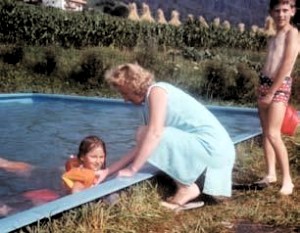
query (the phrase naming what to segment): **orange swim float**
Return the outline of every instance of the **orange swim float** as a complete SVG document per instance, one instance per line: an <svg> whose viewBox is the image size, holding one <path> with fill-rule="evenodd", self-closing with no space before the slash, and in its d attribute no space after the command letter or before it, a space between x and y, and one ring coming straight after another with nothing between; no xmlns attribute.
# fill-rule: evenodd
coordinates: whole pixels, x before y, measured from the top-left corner
<svg viewBox="0 0 300 233"><path fill-rule="evenodd" d="M83 184L85 188L88 188L92 186L96 180L96 175L94 171L93 170L80 167L74 168L73 168L63 174L62 178L64 182L68 188L72 189L73 186L75 182L79 182Z"/></svg>
<svg viewBox="0 0 300 233"><path fill-rule="evenodd" d="M281 129L282 134L284 134L290 136L294 136L296 132L297 127L300 121L299 118L297 110L292 106L290 105L288 105L286 109L286 110L284 118Z"/></svg>
<svg viewBox="0 0 300 233"><path fill-rule="evenodd" d="M96 176L94 171L90 169L88 169L81 167L81 164L79 160L76 156L73 155L72 154L66 162L65 165L66 172L62 175L62 179L67 187L71 189L72 189L73 186L75 182L80 182L87 188L92 186L96 180Z"/></svg>
<svg viewBox="0 0 300 233"><path fill-rule="evenodd" d="M72 155L70 155L69 159L66 161L65 166L65 170L68 171L72 169L73 168L78 167L80 166L80 162L78 158L76 156Z"/></svg>

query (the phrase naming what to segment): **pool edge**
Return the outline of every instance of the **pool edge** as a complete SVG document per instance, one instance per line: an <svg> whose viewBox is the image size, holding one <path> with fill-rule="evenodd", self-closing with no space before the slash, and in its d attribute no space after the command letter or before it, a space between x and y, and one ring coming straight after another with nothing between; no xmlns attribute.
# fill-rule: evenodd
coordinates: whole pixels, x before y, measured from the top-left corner
<svg viewBox="0 0 300 233"><path fill-rule="evenodd" d="M120 190L145 180L152 178L158 172L153 168L146 168L141 171L131 178L117 178L108 180L100 185L75 194L62 197L57 200L15 214L7 216L7 217L0 219L0 232L10 232L39 221L43 219L50 218L55 215L89 202L103 197L109 194ZM0 101L11 98L15 100L27 98L31 98L32 99L40 97L45 98L50 98L74 100L95 101L99 102L103 101L107 101L111 103L115 103L127 105L127 104L132 105L133 104L127 103L120 99L114 99L99 97L90 97L70 95L50 94L28 93L17 93L13 94L0 94ZM256 132L248 136L234 140L234 144L236 144L254 137L260 135L262 132ZM241 107L225 106L218 106L206 105L210 108L219 109L230 109L234 111L241 110ZM256 109L252 108L244 108L246 112L257 113Z"/></svg>

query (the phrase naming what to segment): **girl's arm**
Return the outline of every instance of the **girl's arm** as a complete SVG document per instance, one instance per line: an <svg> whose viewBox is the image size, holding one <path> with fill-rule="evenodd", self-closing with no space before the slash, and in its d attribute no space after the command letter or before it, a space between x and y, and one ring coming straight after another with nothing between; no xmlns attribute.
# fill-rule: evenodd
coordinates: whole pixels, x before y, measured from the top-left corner
<svg viewBox="0 0 300 233"><path fill-rule="evenodd" d="M139 142L136 148L137 149L136 154L132 163L130 167L119 171L118 176L131 176L141 169L148 159L152 152L158 145L165 126L165 122L167 107L167 94L165 90L159 87L153 87L149 95L149 123L147 127L145 127L145 133Z"/></svg>
<svg viewBox="0 0 300 233"><path fill-rule="evenodd" d="M78 181L74 182L73 186L71 190L71 193L74 193L79 192L85 189L86 189L84 185L80 182L76 182Z"/></svg>

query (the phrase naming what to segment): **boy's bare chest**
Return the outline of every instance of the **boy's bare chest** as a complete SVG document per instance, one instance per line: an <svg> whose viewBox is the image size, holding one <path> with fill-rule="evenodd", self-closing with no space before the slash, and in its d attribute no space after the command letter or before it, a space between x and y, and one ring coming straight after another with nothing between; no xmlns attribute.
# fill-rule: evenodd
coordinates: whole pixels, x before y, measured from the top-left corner
<svg viewBox="0 0 300 233"><path fill-rule="evenodd" d="M285 42L285 34L281 35L278 35L275 37L271 39L270 44L269 50L273 52L275 54L282 54L283 50L284 52Z"/></svg>

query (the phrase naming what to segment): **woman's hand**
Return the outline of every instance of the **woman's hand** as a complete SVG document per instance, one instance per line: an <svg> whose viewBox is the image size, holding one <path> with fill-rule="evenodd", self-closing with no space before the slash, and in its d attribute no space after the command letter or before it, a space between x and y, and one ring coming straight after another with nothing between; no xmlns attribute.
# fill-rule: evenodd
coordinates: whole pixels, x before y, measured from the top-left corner
<svg viewBox="0 0 300 233"><path fill-rule="evenodd" d="M137 171L138 170L133 169L132 167L128 167L128 168L123 169L118 172L117 175L119 177L131 177L135 175Z"/></svg>

